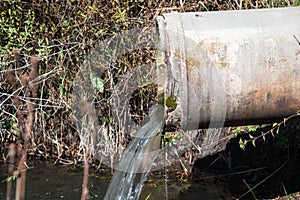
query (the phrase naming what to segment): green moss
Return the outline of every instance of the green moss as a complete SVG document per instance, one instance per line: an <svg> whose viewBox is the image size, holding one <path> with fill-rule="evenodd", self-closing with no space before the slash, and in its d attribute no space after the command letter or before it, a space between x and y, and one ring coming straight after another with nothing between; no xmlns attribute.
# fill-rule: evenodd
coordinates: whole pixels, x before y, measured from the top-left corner
<svg viewBox="0 0 300 200"><path fill-rule="evenodd" d="M166 105L168 108L168 112L174 111L176 109L177 105L177 104L174 98L170 96L168 96L165 100L165 96L164 98L165 94L163 89L162 91L158 92L157 99L158 104L164 106Z"/></svg>
<svg viewBox="0 0 300 200"><path fill-rule="evenodd" d="M166 99L166 104L168 108L168 112L171 112L175 110L177 106L177 104L175 100L175 99L170 96L169 95Z"/></svg>

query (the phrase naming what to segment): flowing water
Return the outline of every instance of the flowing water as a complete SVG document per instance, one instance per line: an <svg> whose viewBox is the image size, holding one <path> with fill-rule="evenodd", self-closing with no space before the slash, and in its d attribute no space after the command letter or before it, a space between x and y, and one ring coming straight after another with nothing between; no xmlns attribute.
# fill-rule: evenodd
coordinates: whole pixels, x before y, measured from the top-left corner
<svg viewBox="0 0 300 200"><path fill-rule="evenodd" d="M159 142L160 138L157 134L162 126L162 116L160 108L156 108L149 116L148 120L144 124L136 133L135 137L129 147L120 163L118 170L111 180L110 168L103 168L96 174L92 167L89 176L89 199L142 199L162 199L177 200L206 199L210 200L219 199L229 199L237 198L248 192L247 196L242 199L252 199L251 193L245 185L243 179L253 186L259 183L275 171L273 170L279 169L286 160L286 151L270 142L275 139L270 135L270 141L254 147L248 151L241 150L238 145L239 138L233 139L229 144L227 149L222 155L230 155L232 159L232 171L229 167L219 155L211 155L196 161L193 167L194 173L199 175L185 181L180 178L182 174L177 174L178 171L174 171L172 167L166 168L167 174L166 179L162 170L147 172L151 169L152 163L161 151L155 151L159 146ZM81 198L83 170L70 170L69 166L54 165L45 161L34 161L29 160L28 164L30 168L27 172L26 183L26 199L33 200L42 200L61 199L72 200ZM284 195L282 188L283 185L288 192L292 192L299 191L299 172L298 168L300 160L296 150L290 151L296 153L297 157L291 156L292 161L270 179L258 187L254 192L263 199L269 199L279 195ZM0 199L6 199L6 186L7 184L5 180L8 176L8 163L4 164L0 163ZM14 197L15 185L15 180L13 183L12 197ZM299 133L295 130L295 134Z"/></svg>
<svg viewBox="0 0 300 200"><path fill-rule="evenodd" d="M43 161L39 163L31 161L28 165L32 168L27 171L26 190L26 200L55 200L59 199L66 200L80 200L82 188L82 178L83 176L82 169L76 170L70 169L70 166L62 165L55 165ZM168 200L185 200L198 199L202 197L209 200L220 199L220 195L226 196L223 191L225 187L213 179L209 179L204 181L198 181L178 182L177 177L169 173L168 182ZM89 177L89 199L93 199L98 200L103 199L110 183L110 169L95 173L93 169L91 169ZM148 180L145 182L141 192L140 199L145 200L150 195L149 200L158 199L166 199L165 181L160 173L156 172L149 175ZM0 200L6 199L6 182L4 181L7 176L7 165L0 164ZM14 187L12 197L14 197L15 185L15 180L14 183ZM119 183L114 187L123 187Z"/></svg>
<svg viewBox="0 0 300 200"><path fill-rule="evenodd" d="M104 200L134 200L139 198L144 182L147 178L150 170L155 159L159 155L160 141L160 137L158 134L161 130L164 124L164 109L162 105L157 105L152 111L141 127L137 131L132 141L124 153L117 167L117 170L114 174L111 181Z"/></svg>
<svg viewBox="0 0 300 200"><path fill-rule="evenodd" d="M160 143L161 137L159 134L164 124L164 110L163 106L157 105L151 112L146 120L136 132L135 136L124 153L121 160L116 168L116 171L109 182L110 175L107 173L101 173L100 176L90 174L89 179L89 199L122 200L139 199L145 199L150 196L150 199L179 199L183 200L194 199L200 196L215 195L214 198L209 197L206 199L217 199L222 192L223 187L214 183L204 184L178 183L174 177L163 180L163 176L161 174L156 177L150 176L150 180L145 182L147 178L155 160L163 151L160 150ZM42 164L29 165L34 167L28 170L27 176L26 193L26 199L46 199L80 199L82 182L82 170L79 172L73 171L64 166L54 166L51 164L40 163ZM6 193L6 182L4 181L7 176L7 166L0 166L0 178L2 181L0 185L0 199L5 199ZM212 192L207 192L207 187ZM169 181L167 186L165 181ZM164 188L168 188L168 193Z"/></svg>
<svg viewBox="0 0 300 200"><path fill-rule="evenodd" d="M124 153L121 159L107 189L108 179L97 180L94 176L89 179L89 199L103 199L104 192L107 191L104 199L109 200L122 200L139 199L143 186L144 182L147 178L153 162L160 152L160 136L159 134L164 124L164 107L158 104L152 111L140 128L136 131L135 136ZM43 165L28 170L26 194L26 199L80 199L81 194L82 174L75 173L65 168L58 168L57 166L49 165ZM5 177L7 177L7 166L5 167L1 167L0 174L2 181L0 185L0 199L4 199L5 197L6 186Z"/></svg>

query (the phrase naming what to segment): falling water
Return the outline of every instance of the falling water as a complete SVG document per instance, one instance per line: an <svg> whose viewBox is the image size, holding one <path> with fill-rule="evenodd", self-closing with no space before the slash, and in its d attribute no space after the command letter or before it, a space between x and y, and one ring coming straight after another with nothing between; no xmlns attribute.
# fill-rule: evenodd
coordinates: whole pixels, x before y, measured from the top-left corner
<svg viewBox="0 0 300 200"><path fill-rule="evenodd" d="M134 138L124 153L117 167L117 170L113 176L106 194L104 200L134 200L139 199L140 194L145 180L146 180L152 165L155 159L158 155L160 146L160 137L158 134L161 130L164 124L164 107L158 104L152 111L141 127L136 131Z"/></svg>

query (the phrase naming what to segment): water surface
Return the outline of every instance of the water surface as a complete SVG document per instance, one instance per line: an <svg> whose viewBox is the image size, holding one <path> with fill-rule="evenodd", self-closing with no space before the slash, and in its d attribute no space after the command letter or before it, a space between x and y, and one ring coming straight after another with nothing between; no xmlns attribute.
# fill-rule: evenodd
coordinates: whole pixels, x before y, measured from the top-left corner
<svg viewBox="0 0 300 200"><path fill-rule="evenodd" d="M83 170L70 170L69 166L61 165L53 165L49 163L43 162L42 163L28 164L34 168L28 170L27 174L26 189L26 200L55 200L59 199L72 200L81 199L81 190ZM150 196L149 200L153 199L155 200L166 199L167 195L169 200L190 200L199 199L200 197L204 197L209 200L222 199L221 197L225 197L225 199L230 199L231 196L225 192L226 188L226 184L223 183L214 179L210 179L203 181L197 181L179 182L177 178L170 175L168 178L168 194L166 195L164 174L154 175L150 175L141 192L140 199L143 200L148 196ZM104 199L111 177L108 170L100 173L95 173L92 168L89 178L89 199ZM1 182L0 183L0 198L1 200L6 198L6 182ZM0 177L1 181L7 177L7 166L2 164L0 166ZM119 184L114 187L121 187L121 185Z"/></svg>

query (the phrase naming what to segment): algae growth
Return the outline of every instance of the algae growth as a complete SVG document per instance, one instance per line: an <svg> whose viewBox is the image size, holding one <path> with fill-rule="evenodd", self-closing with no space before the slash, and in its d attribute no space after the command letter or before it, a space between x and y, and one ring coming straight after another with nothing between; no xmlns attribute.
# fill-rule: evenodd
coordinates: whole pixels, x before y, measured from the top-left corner
<svg viewBox="0 0 300 200"><path fill-rule="evenodd" d="M175 110L177 106L177 102L176 101L173 97L169 96L165 99L164 95L165 97L165 95L164 91L160 91L157 96L157 100L158 104L164 106L165 104L168 108L168 110L166 111L171 112Z"/></svg>

